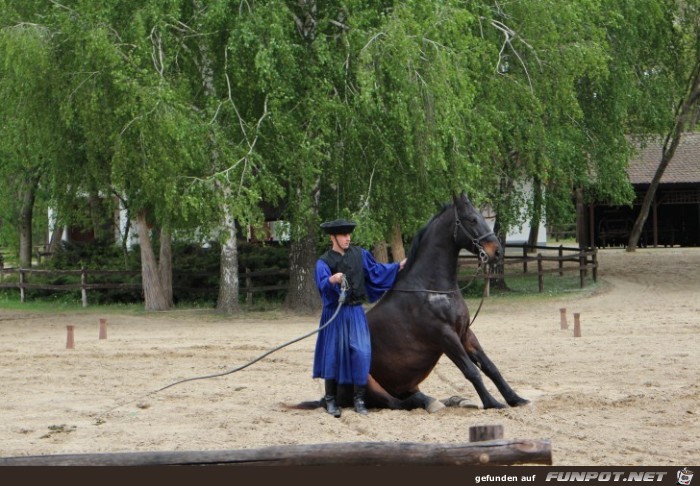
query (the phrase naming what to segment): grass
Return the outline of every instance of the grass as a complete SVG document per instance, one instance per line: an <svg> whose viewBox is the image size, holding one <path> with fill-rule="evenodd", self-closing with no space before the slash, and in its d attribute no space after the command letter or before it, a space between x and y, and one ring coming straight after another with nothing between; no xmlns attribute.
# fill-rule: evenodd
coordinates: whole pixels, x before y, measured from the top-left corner
<svg viewBox="0 0 700 486"><path fill-rule="evenodd" d="M12 310L35 313L53 313L60 312L83 313L90 313L98 309L102 312L111 313L135 313L144 312L142 303L99 305L92 305L84 308L80 299L76 300L62 296L57 293L55 298L48 299L44 298L35 299L27 298L24 303L20 301L19 291L16 290L0 292L0 309Z"/></svg>
<svg viewBox="0 0 700 486"><path fill-rule="evenodd" d="M146 314L150 312L145 310L143 302L102 304L96 303L90 304L86 307L82 306L81 297L76 298L74 292L54 292L50 297L42 296L38 297L26 296L25 302L21 302L19 291L15 289L1 289L0 294L0 310L10 310L31 313L52 313L63 312L91 314L97 311L107 314L128 314L133 315ZM245 301L245 297L241 297L240 304L243 313L249 314L263 312L279 313L282 309L281 302L269 300L262 297L256 298L249 306ZM207 311L216 312L216 303L212 301L189 301L177 303L169 312L182 311Z"/></svg>

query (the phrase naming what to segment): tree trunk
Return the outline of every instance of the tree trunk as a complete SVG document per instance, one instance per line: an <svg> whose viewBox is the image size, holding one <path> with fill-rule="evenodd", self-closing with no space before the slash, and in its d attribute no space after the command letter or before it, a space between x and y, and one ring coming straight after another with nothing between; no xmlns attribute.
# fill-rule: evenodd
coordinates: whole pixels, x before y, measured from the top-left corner
<svg viewBox="0 0 700 486"><path fill-rule="evenodd" d="M223 196L223 200L220 204L223 228L228 231L228 235L221 248L220 259L220 274L218 294L216 307L218 311L230 314L237 314L241 311L239 294L240 290L240 285L238 267L238 258L236 222L227 205L227 201L232 197L230 186L215 182L216 187L220 190ZM200 72L205 93L209 97L216 100L217 92L214 82L214 70L206 42L200 42L198 46L201 59ZM215 166L220 159L219 152L215 150L210 153ZM201 9L201 2L194 1L197 10Z"/></svg>
<svg viewBox="0 0 700 486"><path fill-rule="evenodd" d="M32 248L33 244L32 237L32 230L33 212L39 178L35 176L23 178L23 185L20 189L20 196L21 202L19 222L19 234L20 238L19 257L19 264L21 268L31 268L32 262Z"/></svg>
<svg viewBox="0 0 700 486"><path fill-rule="evenodd" d="M309 217L304 238L291 241L289 260L289 286L283 308L296 312L309 313L317 312L321 307L321 302L315 282L315 263L318 257L317 252L318 230Z"/></svg>
<svg viewBox="0 0 700 486"><path fill-rule="evenodd" d="M94 239L100 242L104 241L107 237L104 225L104 215L103 206L98 194L93 191L88 195L88 203Z"/></svg>
<svg viewBox="0 0 700 486"><path fill-rule="evenodd" d="M389 261L387 243L384 241L380 241L375 244L373 248L373 255L376 261L380 263L388 263Z"/></svg>
<svg viewBox="0 0 700 486"><path fill-rule="evenodd" d="M142 283L145 305L145 310L154 311L168 310L170 307L165 293L162 286L149 232L145 211L139 211L137 218L139 240L141 256L142 278Z"/></svg>
<svg viewBox="0 0 700 486"><path fill-rule="evenodd" d="M538 242L538 238L539 228L542 216L542 192L540 179L536 178L533 182L533 214L531 219L531 223L528 240L529 251L533 251Z"/></svg>
<svg viewBox="0 0 700 486"><path fill-rule="evenodd" d="M632 228L626 251L634 252L637 248L640 237L661 178L672 159L679 143L683 132L691 128L697 118L693 116L700 99L700 61L694 67L694 72L687 95L678 108L676 114L676 124L665 139L661 160L644 198L639 214Z"/></svg>
<svg viewBox="0 0 700 486"><path fill-rule="evenodd" d="M239 290L240 289L238 268L238 255L236 233L236 222L224 203L221 208L224 215L224 224L228 232L228 236L222 245L220 261L220 275L219 292L217 302L217 310L231 314L235 314L240 312Z"/></svg>
<svg viewBox="0 0 700 486"><path fill-rule="evenodd" d="M56 252L60 246L63 229L63 227L58 223L57 219L51 234L50 239L48 251L52 254Z"/></svg>
<svg viewBox="0 0 700 486"><path fill-rule="evenodd" d="M158 265L158 270L160 281L164 296L167 302L169 308L173 306L174 302L173 297L173 283L172 260L172 236L168 229L161 229L160 234L160 247Z"/></svg>
<svg viewBox="0 0 700 486"><path fill-rule="evenodd" d="M579 248L584 249L589 246L588 237L589 233L587 230L587 214L583 198L583 191L580 187L575 189L576 207L576 216L577 226L576 235Z"/></svg>
<svg viewBox="0 0 700 486"><path fill-rule="evenodd" d="M405 258L405 249L404 247L400 225L397 221L392 228L391 241L391 246L392 260L395 262L399 262Z"/></svg>

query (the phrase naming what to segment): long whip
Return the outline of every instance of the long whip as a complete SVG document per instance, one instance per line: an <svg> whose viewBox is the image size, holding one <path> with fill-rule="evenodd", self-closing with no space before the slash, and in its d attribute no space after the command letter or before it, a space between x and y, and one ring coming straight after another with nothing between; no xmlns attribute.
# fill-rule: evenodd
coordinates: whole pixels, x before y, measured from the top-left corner
<svg viewBox="0 0 700 486"><path fill-rule="evenodd" d="M240 366L224 372L188 378L177 381L152 392L156 393L179 384L192 381L206 379L228 375L246 368L275 352L285 347L309 337L319 332L330 324L337 316L345 300L348 288L349 287L345 277L343 274L341 285L341 291L337 308L332 316L327 322L310 332L269 350L246 364Z"/></svg>
<svg viewBox="0 0 700 486"><path fill-rule="evenodd" d="M141 396L148 397L173 386L187 382L206 379L228 375L246 368L275 352L285 347L309 337L319 332L323 329L330 325L337 316L346 298L349 285L345 276L343 274L341 282L341 290L337 307L334 313L327 322L310 332L285 343L275 347L247 363L238 367L229 370L224 372L188 378L177 381L158 389ZM133 399L117 405L111 408L102 414L103 415L136 400Z"/></svg>

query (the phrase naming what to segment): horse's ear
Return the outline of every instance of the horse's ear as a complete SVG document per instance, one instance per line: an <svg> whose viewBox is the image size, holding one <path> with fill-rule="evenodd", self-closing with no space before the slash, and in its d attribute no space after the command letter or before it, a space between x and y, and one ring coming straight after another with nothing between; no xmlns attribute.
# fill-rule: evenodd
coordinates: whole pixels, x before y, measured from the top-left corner
<svg viewBox="0 0 700 486"><path fill-rule="evenodd" d="M464 204L469 202L469 199L466 193L466 191L462 191L459 195L453 195L453 201L455 205L464 205Z"/></svg>

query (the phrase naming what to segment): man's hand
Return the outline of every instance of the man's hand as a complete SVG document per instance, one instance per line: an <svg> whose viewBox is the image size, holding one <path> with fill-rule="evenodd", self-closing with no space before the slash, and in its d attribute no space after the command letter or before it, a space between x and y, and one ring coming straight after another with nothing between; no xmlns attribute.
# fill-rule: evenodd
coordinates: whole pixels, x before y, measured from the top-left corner
<svg viewBox="0 0 700 486"><path fill-rule="evenodd" d="M340 284L344 275L342 272L337 272L339 273L334 274L329 278L329 282L335 284Z"/></svg>
<svg viewBox="0 0 700 486"><path fill-rule="evenodd" d="M402 270L405 266L407 259L405 258L399 262L399 270Z"/></svg>

